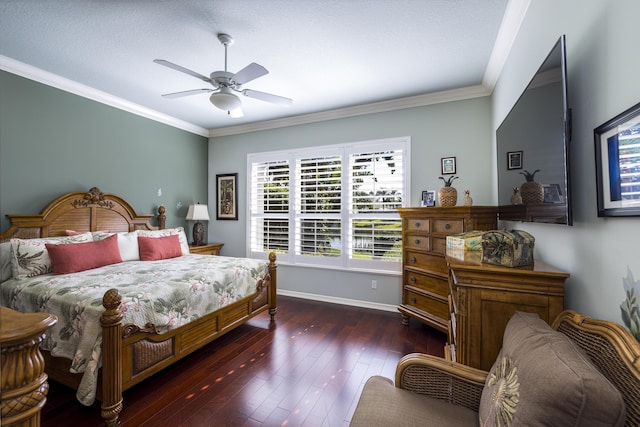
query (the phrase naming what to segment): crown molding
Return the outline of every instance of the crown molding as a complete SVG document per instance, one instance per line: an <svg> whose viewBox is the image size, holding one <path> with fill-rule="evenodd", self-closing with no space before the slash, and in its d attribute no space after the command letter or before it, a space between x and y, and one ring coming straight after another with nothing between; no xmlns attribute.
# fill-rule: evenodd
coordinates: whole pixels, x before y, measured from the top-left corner
<svg viewBox="0 0 640 427"><path fill-rule="evenodd" d="M8 72L43 84L117 108L155 121L205 137L209 137L209 130L131 102L79 83L7 57L0 55L0 69Z"/></svg>
<svg viewBox="0 0 640 427"><path fill-rule="evenodd" d="M491 93L494 89L518 33L530 4L530 0L509 0L505 12L485 73L483 79L482 86L486 87Z"/></svg>
<svg viewBox="0 0 640 427"><path fill-rule="evenodd" d="M357 116L425 106L486 96L490 95L490 91L481 85L467 87L408 97L344 108L279 119L251 123L235 126L211 129L209 134L211 138L266 130L338 119Z"/></svg>

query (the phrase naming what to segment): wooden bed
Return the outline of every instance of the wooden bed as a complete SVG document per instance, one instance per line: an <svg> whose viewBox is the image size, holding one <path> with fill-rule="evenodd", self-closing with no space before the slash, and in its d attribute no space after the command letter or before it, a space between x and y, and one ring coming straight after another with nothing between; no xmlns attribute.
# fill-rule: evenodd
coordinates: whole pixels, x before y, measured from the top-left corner
<svg viewBox="0 0 640 427"><path fill-rule="evenodd" d="M277 309L276 298L276 257L273 252L269 256L268 272L256 285L256 290L254 294L187 324L161 334L156 331L154 325L122 325L121 297L116 289L110 289L103 297L104 312L100 319L102 330L102 367L98 382L97 398L101 401L101 415L108 427L118 424L123 405L122 393L126 390L266 310L267 309L273 322ZM157 226L151 225L152 215L140 215L123 199L116 195L103 193L95 187L86 192L71 192L58 197L46 206L39 215L7 215L11 222L10 228L0 235L0 244L13 238L28 239L65 235L66 230L125 232L137 230L165 229L165 207L158 208ZM60 383L76 388L82 375L69 373L70 360L51 356L44 350L45 370L49 377Z"/></svg>

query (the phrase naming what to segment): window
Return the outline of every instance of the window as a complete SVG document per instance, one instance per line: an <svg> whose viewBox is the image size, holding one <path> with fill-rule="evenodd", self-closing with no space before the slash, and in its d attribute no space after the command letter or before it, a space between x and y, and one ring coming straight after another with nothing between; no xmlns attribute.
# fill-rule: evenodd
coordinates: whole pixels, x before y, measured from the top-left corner
<svg viewBox="0 0 640 427"><path fill-rule="evenodd" d="M346 268L356 268L398 271L401 258L401 222L396 208L405 206L408 184L409 169L408 164L409 138L407 137L277 152L248 154L249 191L248 240L248 257L264 257L269 251L277 251L279 261L294 264L308 264Z"/></svg>

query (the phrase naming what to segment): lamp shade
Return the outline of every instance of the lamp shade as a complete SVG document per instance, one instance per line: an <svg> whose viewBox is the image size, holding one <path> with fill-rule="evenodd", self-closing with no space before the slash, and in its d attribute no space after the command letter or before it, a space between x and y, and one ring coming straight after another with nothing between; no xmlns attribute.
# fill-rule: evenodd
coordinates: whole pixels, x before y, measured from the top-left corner
<svg viewBox="0 0 640 427"><path fill-rule="evenodd" d="M227 88L226 87L222 87L219 92L213 93L210 97L210 101L218 108L222 110L229 111L234 110L240 107L241 103L240 99Z"/></svg>
<svg viewBox="0 0 640 427"><path fill-rule="evenodd" d="M211 218L209 218L208 210L206 205L197 204L193 204L189 206L187 215L185 220L203 221L207 221Z"/></svg>

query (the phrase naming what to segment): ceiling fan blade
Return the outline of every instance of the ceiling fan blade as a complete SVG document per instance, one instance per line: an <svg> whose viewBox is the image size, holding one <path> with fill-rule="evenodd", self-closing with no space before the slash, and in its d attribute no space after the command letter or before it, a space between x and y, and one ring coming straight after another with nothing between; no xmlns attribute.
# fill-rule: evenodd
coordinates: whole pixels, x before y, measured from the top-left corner
<svg viewBox="0 0 640 427"><path fill-rule="evenodd" d="M194 95L204 93L208 93L213 91L213 89L192 89L194 90L190 90L172 93L166 94L161 95L166 98L178 98L186 96Z"/></svg>
<svg viewBox="0 0 640 427"><path fill-rule="evenodd" d="M292 99L271 94L263 92L253 90L249 89L242 90L242 92L245 96L256 99L279 105L289 106L293 103Z"/></svg>
<svg viewBox="0 0 640 427"><path fill-rule="evenodd" d="M248 83L248 82L265 75L268 74L268 70L262 66L256 63L251 63L236 73L232 78L236 84L241 85Z"/></svg>
<svg viewBox="0 0 640 427"><path fill-rule="evenodd" d="M190 75L199 79L206 82L211 83L211 79L194 71L188 69L181 66L162 59L154 59L153 62L167 67L184 73Z"/></svg>

